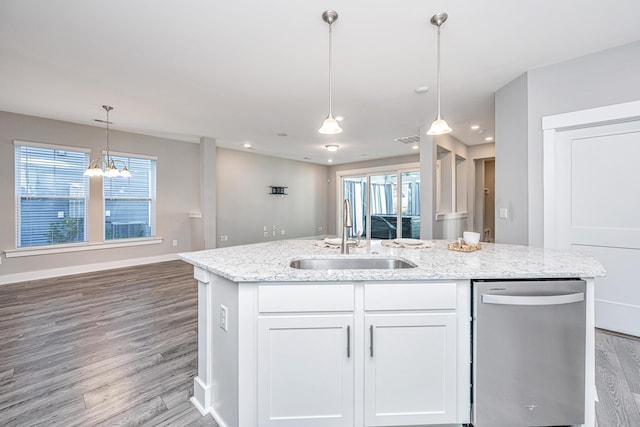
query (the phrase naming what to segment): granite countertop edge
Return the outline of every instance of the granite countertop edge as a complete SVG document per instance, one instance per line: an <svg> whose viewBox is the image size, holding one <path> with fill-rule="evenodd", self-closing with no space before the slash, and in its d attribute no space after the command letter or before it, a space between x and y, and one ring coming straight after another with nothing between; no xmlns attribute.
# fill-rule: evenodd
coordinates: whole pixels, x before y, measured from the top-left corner
<svg viewBox="0 0 640 427"><path fill-rule="evenodd" d="M329 282L352 281L399 281L487 279L594 278L606 276L606 272L599 260L592 255L582 251L545 249L516 245L482 243L482 249L472 252L460 252L448 250L448 242L443 240L430 241L432 247L419 249L409 248L390 248L375 240L365 247L352 249L350 255L341 255L339 249L322 246L322 240L282 240L270 242L183 253L178 254L179 258L195 266L234 282ZM404 258L416 264L417 268L388 270L300 270L288 266L291 260L297 258L322 258L327 257L335 258L346 257L356 257L360 258L379 257Z"/></svg>

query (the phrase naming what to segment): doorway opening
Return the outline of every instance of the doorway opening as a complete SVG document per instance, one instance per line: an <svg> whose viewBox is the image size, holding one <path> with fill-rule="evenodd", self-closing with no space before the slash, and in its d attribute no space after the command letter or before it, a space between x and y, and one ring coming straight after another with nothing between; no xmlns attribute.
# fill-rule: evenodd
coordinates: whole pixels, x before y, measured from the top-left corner
<svg viewBox="0 0 640 427"><path fill-rule="evenodd" d="M486 242L495 242L495 157L490 158L480 159L475 160L475 169L476 173L475 186L475 208L474 229L481 234L481 241Z"/></svg>

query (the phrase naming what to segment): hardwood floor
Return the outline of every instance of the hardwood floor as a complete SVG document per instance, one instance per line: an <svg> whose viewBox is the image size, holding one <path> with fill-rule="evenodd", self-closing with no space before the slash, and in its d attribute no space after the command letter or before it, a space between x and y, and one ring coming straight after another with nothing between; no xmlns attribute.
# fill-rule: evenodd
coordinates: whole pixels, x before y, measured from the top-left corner
<svg viewBox="0 0 640 427"><path fill-rule="evenodd" d="M0 286L0 426L92 426L96 425L217 426L211 416L202 417L189 401L197 362L197 289L191 266L181 261L163 263ZM595 406L599 427L622 426L640 426L640 340L596 330L596 378L599 401Z"/></svg>
<svg viewBox="0 0 640 427"><path fill-rule="evenodd" d="M596 383L599 400L596 404L596 413L599 427L620 426L630 427L635 426L640 426L640 339L620 335L604 331L596 331Z"/></svg>
<svg viewBox="0 0 640 427"><path fill-rule="evenodd" d="M218 426L211 416L202 417L189 400L197 363L197 284L193 278L192 266L180 261L163 263L0 286L0 426L74 426L115 425Z"/></svg>

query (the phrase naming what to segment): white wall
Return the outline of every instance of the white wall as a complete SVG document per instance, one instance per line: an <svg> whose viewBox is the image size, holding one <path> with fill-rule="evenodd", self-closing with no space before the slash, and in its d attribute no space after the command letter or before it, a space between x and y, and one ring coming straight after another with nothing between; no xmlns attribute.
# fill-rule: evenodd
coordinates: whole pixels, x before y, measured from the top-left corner
<svg viewBox="0 0 640 427"><path fill-rule="evenodd" d="M218 148L216 164L217 198L217 247L312 236L325 233L316 231L318 227L327 228L327 212L329 186L327 166L260 155L252 153ZM270 194L269 185L287 187L287 195L279 196ZM228 241L221 241L220 236L228 236ZM268 237L263 236L265 225L267 229ZM276 236L272 236L275 225Z"/></svg>
<svg viewBox="0 0 640 427"><path fill-rule="evenodd" d="M50 274L57 269L64 275L89 269L112 268L119 266L136 264L136 259L143 261L168 259L175 258L175 253L191 250L191 223L188 212L199 210L199 190L198 145L136 134L121 132L116 129L110 132L110 146L114 151L157 156L157 236L165 239L161 244L109 249L98 249L89 251L10 258L2 257L0 267L0 283L8 277L27 280L30 274L46 272ZM14 139L58 145L91 148L91 158L100 157L106 144L104 128L70 123L4 112L0 112L0 223L0 251L15 249L15 200L14 177ZM102 241L102 204L100 182L91 183L90 220L90 239L94 244ZM179 243L176 247L171 246L174 239Z"/></svg>
<svg viewBox="0 0 640 427"><path fill-rule="evenodd" d="M508 221L496 219L496 241L506 243L522 243L543 247L543 195L541 118L545 116L632 101L640 99L640 41L530 71L524 76L519 77L496 93L496 212L501 207L511 207L514 218Z"/></svg>
<svg viewBox="0 0 640 427"><path fill-rule="evenodd" d="M496 117L495 130L496 149L495 201L496 213L502 209L507 209L508 219L495 218L495 239L496 243L528 244L528 195L527 191L528 175L528 105L527 101L528 91L528 76L524 74L511 82L496 93L495 98Z"/></svg>

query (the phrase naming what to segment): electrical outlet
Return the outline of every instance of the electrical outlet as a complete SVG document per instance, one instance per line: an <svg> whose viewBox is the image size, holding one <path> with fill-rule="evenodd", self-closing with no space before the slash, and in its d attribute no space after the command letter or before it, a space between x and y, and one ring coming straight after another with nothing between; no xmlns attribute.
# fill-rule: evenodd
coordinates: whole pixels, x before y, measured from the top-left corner
<svg viewBox="0 0 640 427"><path fill-rule="evenodd" d="M174 239L172 242L172 246L174 247L178 246L178 240Z"/></svg>
<svg viewBox="0 0 640 427"><path fill-rule="evenodd" d="M264 237L268 237L269 235L268 231L264 231L264 234L263 232Z"/></svg>
<svg viewBox="0 0 640 427"><path fill-rule="evenodd" d="M224 330L224 331L228 331L228 310L226 306L222 305L220 305L220 328Z"/></svg>
<svg viewBox="0 0 640 427"><path fill-rule="evenodd" d="M284 229L282 229L280 233L281 235L285 235L286 233Z"/></svg>
<svg viewBox="0 0 640 427"><path fill-rule="evenodd" d="M266 232L267 231L267 227L266 224L263 228L263 231Z"/></svg>
<svg viewBox="0 0 640 427"><path fill-rule="evenodd" d="M318 232L322 232L323 230L323 226L318 226L317 229Z"/></svg>
<svg viewBox="0 0 640 427"><path fill-rule="evenodd" d="M508 219L508 209L506 208L500 208L499 211L499 218L502 219Z"/></svg>
<svg viewBox="0 0 640 427"><path fill-rule="evenodd" d="M229 241L228 240L228 236L226 235L221 235L220 237L220 241L223 242Z"/></svg>

